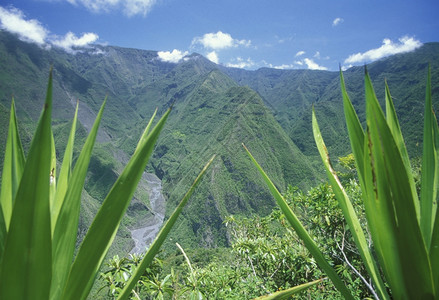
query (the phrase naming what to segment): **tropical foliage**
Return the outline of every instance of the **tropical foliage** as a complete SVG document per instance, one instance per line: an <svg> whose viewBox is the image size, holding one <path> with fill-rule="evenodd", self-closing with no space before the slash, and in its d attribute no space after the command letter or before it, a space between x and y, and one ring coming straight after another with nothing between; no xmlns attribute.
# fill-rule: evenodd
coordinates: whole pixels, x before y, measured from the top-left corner
<svg viewBox="0 0 439 300"><path fill-rule="evenodd" d="M103 261L145 168L154 146L170 112L170 108L153 128L152 124L155 113L146 127L133 155L108 194L76 253L75 246L77 237L81 195L93 147L106 101L102 106L74 167L72 161L78 107L75 115L66 148L59 175L57 175L57 161L51 124L52 102L52 71L50 71L46 101L34 136L27 157L25 157L18 131L14 102L12 100L8 136L6 145L0 196L0 299L85 299L89 293ZM153 244L142 260L121 294L121 299L127 298L132 290L131 286L150 264L204 172L212 161L212 157L174 212L166 223Z"/></svg>
<svg viewBox="0 0 439 300"><path fill-rule="evenodd" d="M424 129L420 195L418 195L414 178L389 89L387 85L385 95L386 115L382 110L374 92L370 78L367 71L365 77L366 111L366 131L364 131L346 91L342 73L340 72L343 99L346 121L362 193L362 200L367 221L367 227L362 226L359 218L331 163L313 109L313 131L315 140L326 170L329 180L371 281L370 289L376 298L385 299L392 297L396 299L432 299L438 297L439 287L439 272L436 267L439 257L439 217L437 217L437 186L439 181L438 162L439 132L437 121L432 108L430 69L427 81L424 116ZM353 297L330 263L324 256L321 249L307 231L269 178L247 150L249 155L265 180L287 219L303 241L318 263L344 297L349 299ZM372 238L373 246L368 241L363 229L368 229Z"/></svg>

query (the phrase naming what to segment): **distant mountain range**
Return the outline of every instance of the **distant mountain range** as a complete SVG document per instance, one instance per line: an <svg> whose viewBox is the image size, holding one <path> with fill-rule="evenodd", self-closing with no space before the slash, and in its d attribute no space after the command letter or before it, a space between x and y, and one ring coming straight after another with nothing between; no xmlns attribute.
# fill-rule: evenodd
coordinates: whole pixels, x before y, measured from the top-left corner
<svg viewBox="0 0 439 300"><path fill-rule="evenodd" d="M311 105L315 105L323 136L334 159L350 152L343 115L338 72L306 70L281 70L265 68L254 71L230 68L215 64L198 54L192 54L178 63L169 63L158 60L157 52L108 46L96 46L94 50L87 49L74 55L55 48L49 50L21 41L7 32L0 31L0 154L3 159L11 95L15 98L22 136L27 147L43 104L50 66L54 67L54 130L58 154L62 153L77 99L80 101L78 140L83 141L106 94L108 100L84 193L81 222L81 233L87 228L90 218L109 189L129 156L133 151L143 129L157 106L160 115L174 102L174 108L158 143L148 169L161 179L167 200L167 215L171 212L201 168L212 154L217 153L216 160L186 208L171 238L187 246L213 247L227 244L227 234L222 222L225 216L232 214L267 214L274 205L272 198L244 152L240 143L245 143L283 192L289 183L304 190L325 179L313 140L311 128ZM401 122L407 145L412 156L418 156L421 150L423 113L427 67L431 63L432 70L434 106L439 109L439 43L427 43L414 52L395 55L367 65L379 99L384 99L384 79L388 82ZM348 91L360 117L364 116L363 67L353 67L344 72ZM149 205L141 188L129 209L126 226L135 226ZM122 228L119 236L128 240L127 231Z"/></svg>

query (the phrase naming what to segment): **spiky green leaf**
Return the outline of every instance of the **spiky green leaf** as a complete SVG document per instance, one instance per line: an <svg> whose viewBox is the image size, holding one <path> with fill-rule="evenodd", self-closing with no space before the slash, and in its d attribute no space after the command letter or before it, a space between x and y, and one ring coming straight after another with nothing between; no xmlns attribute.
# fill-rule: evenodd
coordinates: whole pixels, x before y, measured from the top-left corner
<svg viewBox="0 0 439 300"><path fill-rule="evenodd" d="M104 108L106 103L106 98L102 105L91 130L82 149L74 169L66 190L64 199L58 199L59 204L63 203L59 210L59 215L56 220L56 224L53 236L53 273L51 293L51 299L59 299L65 285L70 269L76 243L80 209L80 201L88 167L97 135ZM69 145L70 149L66 149L66 152L72 151L73 145L73 139L70 135ZM69 168L70 167L66 166L66 172L62 176L68 176ZM71 154L67 154L67 160L71 160ZM76 122L76 114L75 112L74 126ZM71 135L74 134L73 125Z"/></svg>
<svg viewBox="0 0 439 300"><path fill-rule="evenodd" d="M51 124L52 102L52 70L50 73L45 104L28 155L15 199L0 272L0 299L48 299L49 295L52 270L52 255L51 250L52 246L50 217L49 196L50 169L51 163L51 141L52 137Z"/></svg>
<svg viewBox="0 0 439 300"><path fill-rule="evenodd" d="M74 300L86 298L92 286L95 277L110 246L113 240L122 218L129 204L133 194L145 168L154 146L170 112L170 110L168 110L149 134L145 140L139 142L141 145L133 155L107 196L92 223L87 234L84 239L73 264L63 294L62 299L70 299Z"/></svg>
<svg viewBox="0 0 439 300"><path fill-rule="evenodd" d="M386 288L380 276L379 270L377 266L370 250L359 220L356 214L351 202L342 185L335 171L332 166L330 159L329 154L325 145L316 119L314 107L313 106L312 115L312 123L314 138L321 157L327 173L328 178L350 230L355 243L359 251L366 268L370 275L377 290L378 294L381 299L388 299L389 297L386 291Z"/></svg>
<svg viewBox="0 0 439 300"><path fill-rule="evenodd" d="M319 266L326 274L330 279L334 285L346 299L353 299L352 295L336 272L326 259L323 254L314 241L287 203L265 172L257 162L248 149L243 145L248 155L262 176L270 191L290 224L294 229L314 258Z"/></svg>

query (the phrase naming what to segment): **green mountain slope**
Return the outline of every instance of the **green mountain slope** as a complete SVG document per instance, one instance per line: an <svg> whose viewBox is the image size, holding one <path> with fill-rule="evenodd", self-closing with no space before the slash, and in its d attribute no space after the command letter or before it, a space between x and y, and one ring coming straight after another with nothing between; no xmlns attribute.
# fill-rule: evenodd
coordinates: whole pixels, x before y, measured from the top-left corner
<svg viewBox="0 0 439 300"><path fill-rule="evenodd" d="M186 209L172 237L184 245L209 247L227 244L227 235L222 222L224 216L231 214L267 214L274 204L263 183L243 151L241 143L245 143L282 191L288 184L306 189L324 177L311 133L311 107L314 102L324 138L333 157L348 154L349 148L343 115L338 72L302 70L278 70L266 68L254 71L226 68L215 64L198 54L192 54L177 64L163 62L158 59L157 52L100 45L72 55L55 48L45 49L19 40L12 35L0 30L0 124L6 124L12 94L15 98L22 137L26 138L25 147L29 143L44 100L48 71L52 65L54 69L54 127L58 156L62 154L77 99L80 105L79 115L78 144L83 141L105 96L108 100L84 192L80 229L82 235L99 204L133 151L144 128L156 107L161 115L170 105L174 106L147 170L156 174L162 181L164 194L168 200L166 211L168 216L185 192L201 167L213 154L217 154L216 160ZM367 66L379 97L384 98L384 77L388 81L410 151L414 156L420 152L421 127L427 62L432 63L433 93L435 107L439 104L439 51L439 43L429 43L411 53L392 56ZM136 194L118 238L122 250L129 250L131 243L128 228L142 223L141 219L150 214L146 188L142 185ZM347 88L360 115L364 116L363 85L363 67L355 67L344 72ZM7 126L1 126L0 131L0 155L4 148Z"/></svg>
<svg viewBox="0 0 439 300"><path fill-rule="evenodd" d="M308 156L316 156L317 152L313 142L311 127L311 104L315 103L317 115L328 147L333 155L345 155L349 148L343 114L338 72L303 70L285 70L263 69L255 71L249 71L234 69L223 69L241 85L246 85L258 92L270 108L278 121L300 149ZM415 51L392 56L382 59L367 66L379 99L384 101L384 80L387 80L389 87L394 98L395 106L401 120L403 133L407 140L409 151L413 155L418 155L421 148L423 103L425 96L425 86L428 63L432 68L432 78L438 78L439 72L439 43L427 43ZM360 118L364 119L364 90L363 83L364 67L354 67L345 71L344 75L348 90L354 105L359 112ZM433 102L437 108L439 104L439 95L433 92ZM432 80L433 90L439 90L439 82Z"/></svg>
<svg viewBox="0 0 439 300"><path fill-rule="evenodd" d="M153 160L153 167L163 178L164 189L169 195L168 207L172 208L187 188L200 167L212 154L218 154L213 166L189 204L180 227L172 233L180 240L188 237L185 242L195 245L191 238L194 234L197 238L196 242L204 246L224 245L226 241L225 229L222 225L223 217L232 214L267 214L274 205L260 177L255 172L242 147L243 141L261 159L278 186L283 190L289 182L296 182L299 186L306 188L315 181L316 175L307 159L291 141L255 92L246 87L239 87L228 77L215 69L204 77L184 100L175 104L175 114L170 119L166 129L159 141Z"/></svg>

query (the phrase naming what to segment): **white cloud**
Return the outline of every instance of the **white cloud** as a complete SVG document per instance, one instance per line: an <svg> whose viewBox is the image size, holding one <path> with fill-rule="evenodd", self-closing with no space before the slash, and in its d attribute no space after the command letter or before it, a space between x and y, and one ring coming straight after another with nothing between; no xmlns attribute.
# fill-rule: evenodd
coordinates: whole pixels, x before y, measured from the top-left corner
<svg viewBox="0 0 439 300"><path fill-rule="evenodd" d="M251 46L251 40L241 40L233 39L231 35L227 33L223 33L221 30L216 33L209 33L205 34L201 37L195 37L192 42L192 45L201 44L205 48L214 50L218 50L241 46L247 47Z"/></svg>
<svg viewBox="0 0 439 300"><path fill-rule="evenodd" d="M337 18L333 20L332 26L334 26L334 27L338 25L339 25L339 24L344 22L344 19L342 18L337 17Z"/></svg>
<svg viewBox="0 0 439 300"><path fill-rule="evenodd" d="M52 41L52 44L61 48L68 52L73 53L75 52L74 48L81 47L85 47L93 43L100 38L99 37L98 35L94 33L85 33L80 37L78 38L74 33L70 32L69 32L61 39L57 39Z"/></svg>
<svg viewBox="0 0 439 300"><path fill-rule="evenodd" d="M237 57L233 62L227 64L227 67L240 68L250 68L256 64L249 58L246 60L242 59L241 57Z"/></svg>
<svg viewBox="0 0 439 300"><path fill-rule="evenodd" d="M321 66L316 63L311 59L307 58L306 58L302 61L307 65L308 69L315 70L327 70L327 68L323 66Z"/></svg>
<svg viewBox="0 0 439 300"><path fill-rule="evenodd" d="M156 4L156 0L65 0L68 2L75 5L82 5L92 12L100 13L104 12L105 13L112 11L116 11L121 9L126 16L130 17L136 15L141 15L145 16L151 11L152 7Z"/></svg>
<svg viewBox="0 0 439 300"><path fill-rule="evenodd" d="M41 46L46 44L46 39L48 35L48 30L43 27L40 22L34 19L28 20L25 19L25 16L22 11L13 7L6 9L0 6L0 27L10 32L18 35L20 39L28 42L32 42L37 44Z"/></svg>
<svg viewBox="0 0 439 300"><path fill-rule="evenodd" d="M210 52L205 56L209 59L209 60L217 64L219 63L219 59L217 53L214 51Z"/></svg>
<svg viewBox="0 0 439 300"><path fill-rule="evenodd" d="M178 63L184 56L188 55L188 52L187 51L183 52L179 50L175 49L172 52L168 51L160 51L157 53L160 60L167 62L176 63Z"/></svg>
<svg viewBox="0 0 439 300"><path fill-rule="evenodd" d="M405 36L399 39L399 43L395 43L388 39L384 39L382 45L378 48L372 49L367 51L363 53L358 53L351 55L345 60L345 64L351 64L365 62L369 62L374 61L387 56L400 53L409 52L414 50L422 45L421 41L416 40L412 37Z"/></svg>
<svg viewBox="0 0 439 300"><path fill-rule="evenodd" d="M86 47L98 40L98 35L94 33L84 33L79 39L73 32L68 32L64 37L60 38L50 34L50 31L43 26L38 20L32 19L28 20L22 11L11 6L12 7L6 8L0 7L0 28L12 33L17 34L20 39L27 42L35 43L41 46L50 48L51 45L59 47L70 53L75 53L74 48L82 47Z"/></svg>
<svg viewBox="0 0 439 300"><path fill-rule="evenodd" d="M295 55L296 57L304 55L306 52L304 51L298 51Z"/></svg>
<svg viewBox="0 0 439 300"><path fill-rule="evenodd" d="M281 64L283 65L273 66L272 66L273 68L278 69L283 69L281 70L289 69L293 69L295 67L294 64Z"/></svg>

